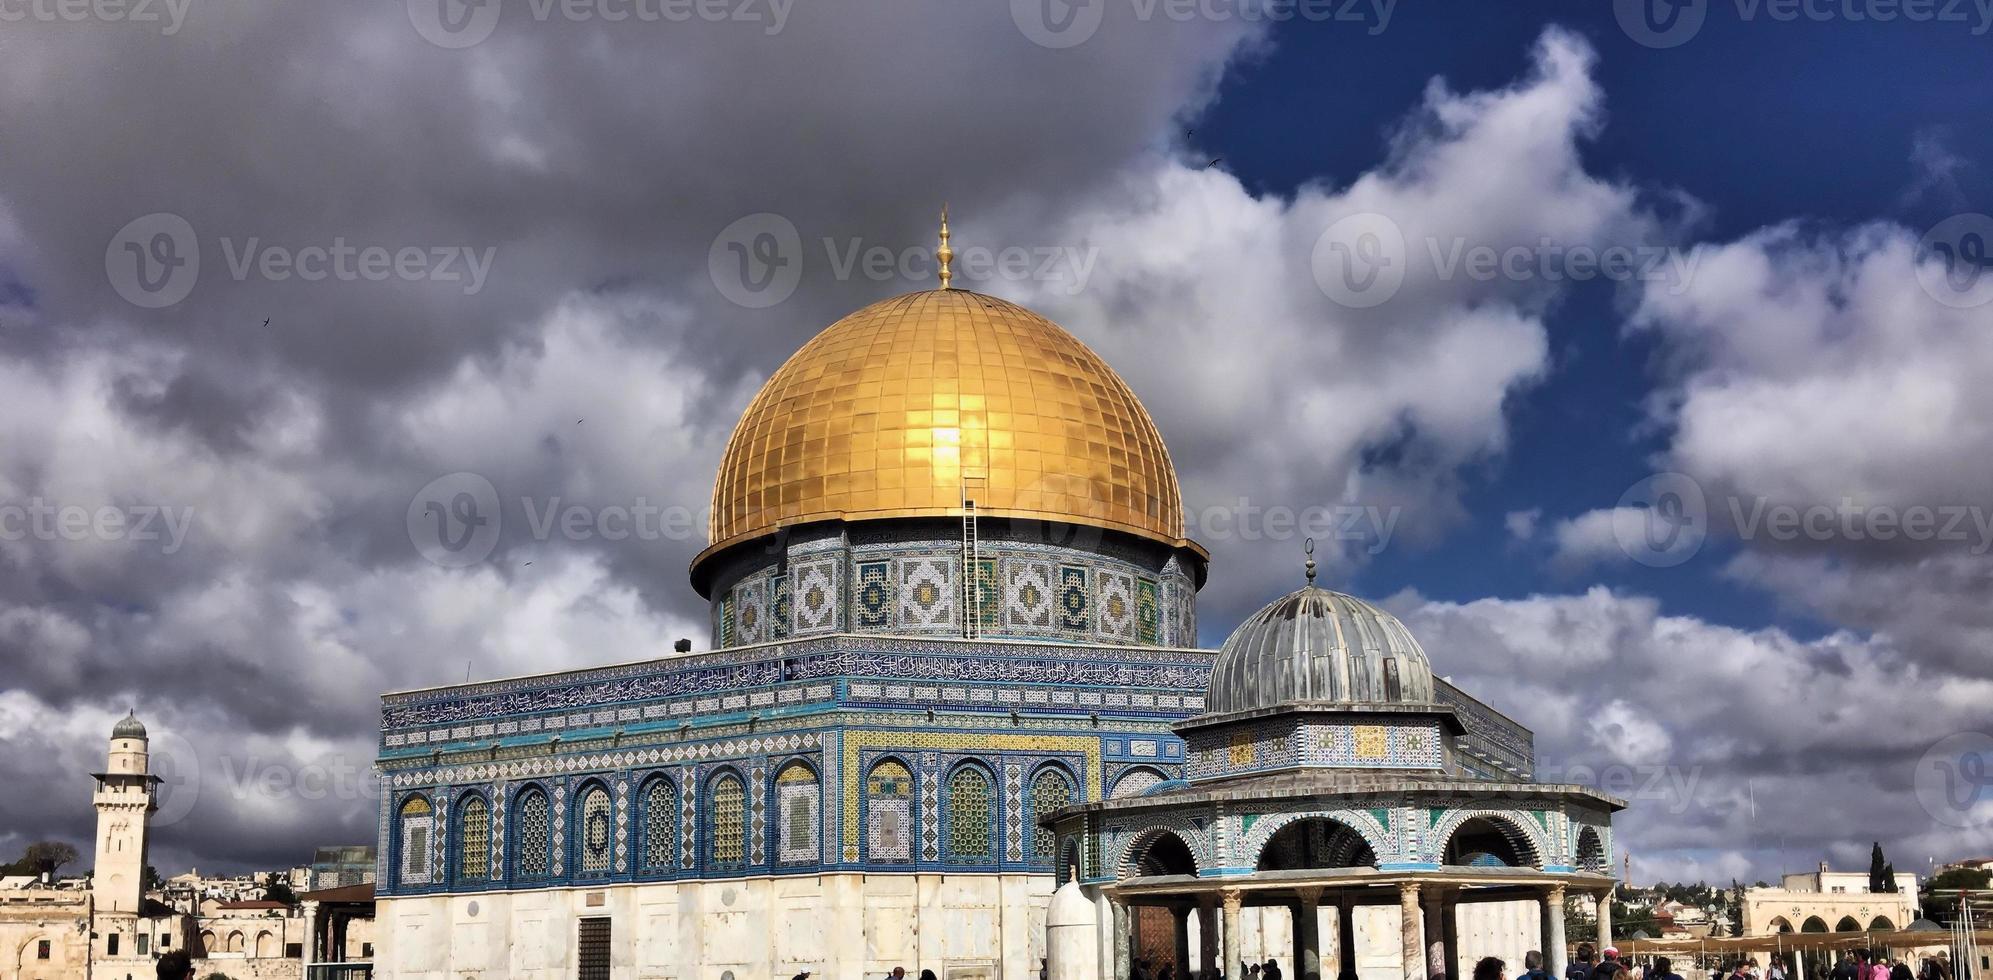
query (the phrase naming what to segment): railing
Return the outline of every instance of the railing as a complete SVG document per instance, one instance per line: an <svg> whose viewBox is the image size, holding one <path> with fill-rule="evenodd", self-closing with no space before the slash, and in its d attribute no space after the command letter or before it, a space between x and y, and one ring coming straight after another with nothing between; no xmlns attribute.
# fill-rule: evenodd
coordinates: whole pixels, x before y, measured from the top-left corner
<svg viewBox="0 0 1993 980"><path fill-rule="evenodd" d="M317 963L308 965L305 972L305 980L370 980L372 971L372 962Z"/></svg>

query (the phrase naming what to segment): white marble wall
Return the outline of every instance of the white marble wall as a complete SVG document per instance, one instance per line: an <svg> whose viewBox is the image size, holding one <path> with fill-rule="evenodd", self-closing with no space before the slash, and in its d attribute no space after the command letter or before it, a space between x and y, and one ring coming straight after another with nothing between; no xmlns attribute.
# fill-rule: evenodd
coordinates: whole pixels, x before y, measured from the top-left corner
<svg viewBox="0 0 1993 980"><path fill-rule="evenodd" d="M838 874L384 899L379 906L375 976L388 980L565 980L575 975L578 919L601 916L612 920L611 977L620 980L782 980L807 969L816 980L877 980L896 966L906 966L910 978L926 967L945 980L1036 980L1044 952L1046 907L1054 883L1046 875L940 874L867 875Z"/></svg>

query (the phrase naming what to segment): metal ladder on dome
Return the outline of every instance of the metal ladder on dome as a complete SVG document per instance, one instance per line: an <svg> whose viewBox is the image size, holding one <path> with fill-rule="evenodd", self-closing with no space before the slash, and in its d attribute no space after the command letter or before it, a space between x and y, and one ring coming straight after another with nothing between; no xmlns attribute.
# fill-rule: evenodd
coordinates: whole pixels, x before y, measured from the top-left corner
<svg viewBox="0 0 1993 980"><path fill-rule="evenodd" d="M978 498L987 485L987 477L964 475L962 479L962 578L963 638L976 639L980 636L983 584L980 575L980 545L978 523Z"/></svg>

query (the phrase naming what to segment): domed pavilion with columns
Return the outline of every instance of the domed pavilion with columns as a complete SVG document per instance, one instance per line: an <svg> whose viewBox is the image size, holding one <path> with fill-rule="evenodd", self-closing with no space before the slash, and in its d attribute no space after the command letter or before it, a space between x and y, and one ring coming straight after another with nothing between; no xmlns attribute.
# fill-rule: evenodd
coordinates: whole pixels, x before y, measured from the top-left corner
<svg viewBox="0 0 1993 980"><path fill-rule="evenodd" d="M819 980L868 980L900 966L954 980L1034 980L1047 960L1047 919L1061 864L1080 867L1079 905L1099 912L1087 977L1128 975L1127 939L1169 950L1185 942L1184 910L1308 908L1409 901L1414 932L1424 903L1549 896L1553 887L1605 888L1611 801L1570 788L1533 786L1530 732L1434 676L1402 624L1358 601L1311 589L1268 608L1216 655L1198 646L1197 599L1210 555L1187 536L1177 473L1158 429L1129 384L1082 342L1041 315L995 297L948 287L944 222L942 287L883 299L826 327L777 369L745 409L717 466L709 535L688 576L711 613L708 649L671 637L598 654L599 665L390 693L380 707L376 976L449 980L568 977L739 980L809 972ZM1253 949L1282 943L1270 912Z"/></svg>
<svg viewBox="0 0 1993 980"><path fill-rule="evenodd" d="M1528 735L1436 681L1425 651L1400 620L1366 601L1317 587L1312 556L1304 587L1265 606L1232 633L1216 657L1204 711L1173 726L1186 745L1185 777L1132 796L1080 803L1041 818L1056 835L1062 884L1050 908L1052 980L1124 977L1173 963L1175 975L1242 977L1247 965L1273 958L1298 979L1468 976L1479 957L1500 955L1517 974L1527 950L1545 951L1552 977L1563 973L1565 901L1576 896L1597 903L1599 936L1610 941L1610 816L1625 804L1586 787L1534 782L1516 754L1490 754L1489 743L1526 747Z"/></svg>

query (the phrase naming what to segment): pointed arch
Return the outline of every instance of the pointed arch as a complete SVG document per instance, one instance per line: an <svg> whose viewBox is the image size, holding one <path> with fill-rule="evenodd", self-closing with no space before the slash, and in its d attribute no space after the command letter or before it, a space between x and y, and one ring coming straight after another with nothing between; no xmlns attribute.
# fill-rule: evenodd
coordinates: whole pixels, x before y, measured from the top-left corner
<svg viewBox="0 0 1993 980"><path fill-rule="evenodd" d="M1373 867L1379 862L1376 852L1361 832L1346 822L1331 817L1309 816L1285 824L1267 837L1253 858L1255 868L1262 871L1359 867Z"/></svg>
<svg viewBox="0 0 1993 980"><path fill-rule="evenodd" d="M1391 853L1387 845L1392 838L1384 825L1371 813L1359 810L1346 809L1327 811L1298 811L1261 815L1232 852L1236 859L1256 863L1272 837L1294 821L1314 819L1326 819L1345 826L1356 832L1364 844L1380 859Z"/></svg>
<svg viewBox="0 0 1993 980"><path fill-rule="evenodd" d="M778 864L796 866L819 863L821 856L819 837L821 793L819 776L815 768L801 758L782 765L774 777L773 793L774 807L773 848Z"/></svg>
<svg viewBox="0 0 1993 980"><path fill-rule="evenodd" d="M1816 915L1808 917L1802 924L1800 932L1805 933L1825 933L1829 931L1827 924L1822 918Z"/></svg>
<svg viewBox="0 0 1993 980"><path fill-rule="evenodd" d="M581 781L573 792L568 824L573 850L569 868L578 877L599 877L609 875L615 864L616 839L613 795L607 783L601 778L591 777Z"/></svg>
<svg viewBox="0 0 1993 980"><path fill-rule="evenodd" d="M882 756L874 761L861 787L865 813L863 841L867 861L878 864L906 864L912 862L912 816L915 791L911 765L898 756Z"/></svg>
<svg viewBox="0 0 1993 980"><path fill-rule="evenodd" d="M1149 827L1137 833L1123 852L1123 858L1116 870L1117 879L1166 875L1198 875L1200 871L1195 849L1171 827Z"/></svg>
<svg viewBox="0 0 1993 980"><path fill-rule="evenodd" d="M1068 768L1056 762L1048 762L1039 766L1033 773L1028 784L1028 810L1026 824L1030 829L1031 849L1028 856L1031 863L1042 866L1052 863L1055 840L1054 832L1039 823L1047 815L1073 803L1076 797L1077 780Z"/></svg>
<svg viewBox="0 0 1993 980"><path fill-rule="evenodd" d="M452 844L454 849L452 880L461 885L488 883L490 876L491 810L484 794L476 790L469 790L459 795L456 804L456 826Z"/></svg>
<svg viewBox="0 0 1993 980"><path fill-rule="evenodd" d="M1889 917L1885 915L1878 915L1873 918L1868 927L1868 931L1895 931L1897 927Z"/></svg>
<svg viewBox="0 0 1993 980"><path fill-rule="evenodd" d="M1610 864L1602 835L1596 827L1582 826L1578 832L1575 865L1579 870L1601 873L1610 873Z"/></svg>
<svg viewBox="0 0 1993 980"><path fill-rule="evenodd" d="M509 828L513 857L508 863L514 880L526 881L543 880L551 876L552 813L547 790L538 783L530 783L519 790L515 797Z"/></svg>
<svg viewBox="0 0 1993 980"><path fill-rule="evenodd" d="M966 760L956 764L948 773L944 783L942 835L946 843L945 854L949 862L965 864L990 864L995 862L999 849L994 790L996 784L992 770L977 761Z"/></svg>
<svg viewBox="0 0 1993 980"><path fill-rule="evenodd" d="M1436 824L1429 838L1433 845L1432 860L1442 864L1458 864L1495 863L1518 867L1543 867L1544 856L1548 851L1534 821L1523 813L1496 810L1470 809L1450 812Z"/></svg>
<svg viewBox="0 0 1993 980"><path fill-rule="evenodd" d="M669 775L659 772L646 777L640 785L638 799L636 863L640 871L651 875L670 874L676 867L680 849L679 832L680 812L677 787Z"/></svg>
<svg viewBox="0 0 1993 980"><path fill-rule="evenodd" d="M393 843L397 851L394 864L398 872L398 883L404 885L426 885L433 881L433 839L435 815L434 807L427 794L413 793L404 798L397 810L395 837Z"/></svg>
<svg viewBox="0 0 1993 980"><path fill-rule="evenodd" d="M1124 798L1137 796L1154 786L1168 780L1167 776L1158 769L1145 766L1130 768L1117 777L1108 798Z"/></svg>
<svg viewBox="0 0 1993 980"><path fill-rule="evenodd" d="M717 769L707 780L705 793L707 822L706 845L707 868L717 870L737 869L747 865L746 826L745 812L746 800L745 781L738 769L729 766Z"/></svg>
<svg viewBox="0 0 1993 980"><path fill-rule="evenodd" d="M1856 932L1861 931L1862 927L1859 921L1850 915L1844 915L1836 925L1834 931L1839 932Z"/></svg>

